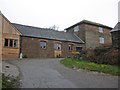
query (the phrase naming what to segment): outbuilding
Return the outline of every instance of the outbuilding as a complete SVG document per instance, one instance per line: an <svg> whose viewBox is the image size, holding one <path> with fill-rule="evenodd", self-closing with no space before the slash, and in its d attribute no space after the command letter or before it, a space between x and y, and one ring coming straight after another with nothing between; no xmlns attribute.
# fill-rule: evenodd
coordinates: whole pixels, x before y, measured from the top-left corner
<svg viewBox="0 0 120 90"><path fill-rule="evenodd" d="M34 58L47 58L64 57L73 57L79 52L84 49L84 41L81 40L78 36L74 34L61 31L57 31L55 30L42 28L31 26L18 24L12 23L1 13L0 14L0 37L1 35L0 42L0 47L1 51L0 54L3 59L6 58L19 58L21 53L22 53L23 57Z"/></svg>

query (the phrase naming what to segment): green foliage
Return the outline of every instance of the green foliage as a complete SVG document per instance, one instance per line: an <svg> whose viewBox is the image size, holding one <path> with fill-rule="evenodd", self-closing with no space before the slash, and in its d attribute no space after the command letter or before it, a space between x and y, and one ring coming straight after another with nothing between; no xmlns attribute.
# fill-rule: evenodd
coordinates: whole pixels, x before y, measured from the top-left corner
<svg viewBox="0 0 120 90"><path fill-rule="evenodd" d="M64 64L66 67L79 69L83 69L93 71L101 72L110 74L115 75L120 75L119 68L120 70L120 67L112 65L100 64L99 64L92 62L82 60L78 59L67 58L65 59L60 61L60 63Z"/></svg>
<svg viewBox="0 0 120 90"><path fill-rule="evenodd" d="M19 82L19 78L18 77L14 78L15 77L5 76L3 73L2 76L2 88L19 88L20 84Z"/></svg>
<svg viewBox="0 0 120 90"><path fill-rule="evenodd" d="M0 89L2 89L2 74L0 72Z"/></svg>

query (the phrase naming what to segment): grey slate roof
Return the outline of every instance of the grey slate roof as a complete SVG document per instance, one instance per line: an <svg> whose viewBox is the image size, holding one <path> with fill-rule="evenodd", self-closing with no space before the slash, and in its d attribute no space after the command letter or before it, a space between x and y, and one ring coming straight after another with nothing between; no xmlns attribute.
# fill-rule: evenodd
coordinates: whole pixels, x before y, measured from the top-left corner
<svg viewBox="0 0 120 90"><path fill-rule="evenodd" d="M41 38L52 39L66 41L75 42L80 43L84 43L80 38L75 35L74 34L65 32L52 30L50 29L45 29L31 26L23 25L12 23L18 30L23 36L27 36Z"/></svg>
<svg viewBox="0 0 120 90"><path fill-rule="evenodd" d="M111 30L111 32L118 31L120 31L120 22L118 22L116 26Z"/></svg>
<svg viewBox="0 0 120 90"><path fill-rule="evenodd" d="M79 22L65 29L67 30L75 26L83 23L93 25L97 26L104 27L111 29L113 28L99 23L98 23L86 20L83 20Z"/></svg>

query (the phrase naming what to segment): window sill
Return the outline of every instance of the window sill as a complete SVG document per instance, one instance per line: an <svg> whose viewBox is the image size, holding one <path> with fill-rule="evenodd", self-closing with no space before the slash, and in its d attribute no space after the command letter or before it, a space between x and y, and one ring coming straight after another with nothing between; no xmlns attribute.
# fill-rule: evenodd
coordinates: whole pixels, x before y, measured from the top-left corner
<svg viewBox="0 0 120 90"><path fill-rule="evenodd" d="M39 48L42 50L46 50L46 48Z"/></svg>
<svg viewBox="0 0 120 90"><path fill-rule="evenodd" d="M4 45L4 48L14 49L18 49L18 47L5 47Z"/></svg>
<svg viewBox="0 0 120 90"><path fill-rule="evenodd" d="M59 50L55 49L57 51L61 51L63 50Z"/></svg>

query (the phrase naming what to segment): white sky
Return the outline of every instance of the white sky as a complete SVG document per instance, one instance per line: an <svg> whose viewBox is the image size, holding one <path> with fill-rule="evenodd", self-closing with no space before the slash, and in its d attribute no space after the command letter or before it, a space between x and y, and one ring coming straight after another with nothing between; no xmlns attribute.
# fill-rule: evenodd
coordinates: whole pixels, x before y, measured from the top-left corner
<svg viewBox="0 0 120 90"><path fill-rule="evenodd" d="M3 14L13 23L17 23L27 25L35 26L43 28L47 28L51 26L55 25L59 26L59 30L62 30L72 25L81 21L82 20L88 20L106 25L112 27L113 27L117 24L118 20L118 1L120 1L120 0L0 0L0 9Z"/></svg>

